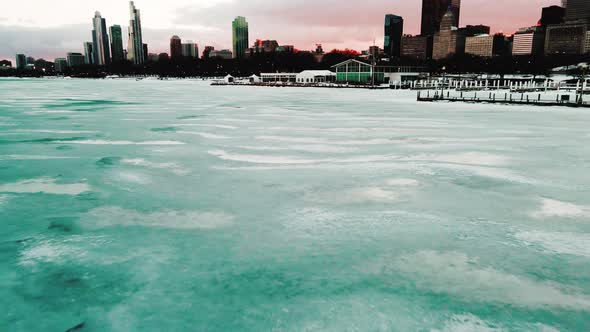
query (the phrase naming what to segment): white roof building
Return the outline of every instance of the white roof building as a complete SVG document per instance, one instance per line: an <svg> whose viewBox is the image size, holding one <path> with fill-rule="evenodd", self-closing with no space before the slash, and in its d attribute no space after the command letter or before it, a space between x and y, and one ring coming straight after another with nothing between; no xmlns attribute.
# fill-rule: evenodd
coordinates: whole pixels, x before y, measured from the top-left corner
<svg viewBox="0 0 590 332"><path fill-rule="evenodd" d="M306 70L296 75L296 83L315 83L336 82L336 73L328 70Z"/></svg>

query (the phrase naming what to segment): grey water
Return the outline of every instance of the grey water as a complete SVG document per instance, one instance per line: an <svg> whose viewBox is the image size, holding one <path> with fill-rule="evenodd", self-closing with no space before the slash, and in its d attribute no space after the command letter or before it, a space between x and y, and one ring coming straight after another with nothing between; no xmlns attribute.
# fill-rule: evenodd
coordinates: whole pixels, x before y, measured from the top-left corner
<svg viewBox="0 0 590 332"><path fill-rule="evenodd" d="M590 113L586 110L476 104L417 103L414 92L256 87L212 87L201 81L1 79L0 90L0 331L205 331L590 331Z"/></svg>

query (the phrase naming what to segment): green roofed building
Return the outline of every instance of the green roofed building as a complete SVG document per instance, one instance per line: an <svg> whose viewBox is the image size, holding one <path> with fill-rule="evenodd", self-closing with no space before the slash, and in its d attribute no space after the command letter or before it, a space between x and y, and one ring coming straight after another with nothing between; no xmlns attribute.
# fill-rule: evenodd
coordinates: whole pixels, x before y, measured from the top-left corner
<svg viewBox="0 0 590 332"><path fill-rule="evenodd" d="M333 70L336 74L336 81L340 83L359 84L378 84L398 82L421 75L427 72L426 68L421 67L399 66L392 66L374 65L354 59L351 59L332 66Z"/></svg>
<svg viewBox="0 0 590 332"><path fill-rule="evenodd" d="M375 67L370 64L358 60L352 59L335 65L332 67L336 73L336 78L337 82L343 82L357 84L370 84L373 80L373 75ZM375 84L384 82L384 76L381 72L380 75L375 75Z"/></svg>

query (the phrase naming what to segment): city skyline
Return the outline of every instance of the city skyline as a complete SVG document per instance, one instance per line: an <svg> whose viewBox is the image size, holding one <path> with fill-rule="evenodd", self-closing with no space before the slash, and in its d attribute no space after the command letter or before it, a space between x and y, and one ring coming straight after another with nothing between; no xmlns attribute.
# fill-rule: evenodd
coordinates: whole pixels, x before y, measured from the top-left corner
<svg viewBox="0 0 590 332"><path fill-rule="evenodd" d="M355 4L342 4L333 0L305 1L292 4L281 0L261 6L262 0L250 0L238 2L227 0L214 0L205 7L185 1L179 1L176 7L161 11L154 3L136 2L137 7L141 8L144 42L150 44L150 50L155 53L167 51L170 36L177 34L183 39L190 39L202 46L211 45L217 48L232 48L231 21L237 16L245 16L250 24L250 40L261 39L275 39L284 44L293 44L299 49L312 49L316 43L323 43L326 50L349 47L359 50L366 49L375 41L378 46L383 44L382 22L385 14L389 13L404 16L404 33L420 34L422 0L408 2L396 1L370 0L361 7L366 11L360 14ZM101 11L109 26L117 24L123 27L124 43L128 37L125 31L129 21L127 5L119 1L105 1L98 4L77 4L73 6L65 26L52 21L52 12L63 5L74 4L69 0L64 0L50 9L41 4L28 13L7 6L10 17L0 17L0 38L7 41L0 51L0 58L14 59L15 54L20 52L50 59L72 51L83 51L83 42L88 40L88 21L94 11ZM499 31L511 34L521 27L534 25L540 17L540 7L559 4L560 0L548 0L494 1L493 5L481 0L464 0L461 9L461 25L472 24L489 24L494 32ZM81 17L87 23L79 23L78 13L91 8L91 13ZM44 16L34 14L44 8ZM508 5L518 10L505 10Z"/></svg>

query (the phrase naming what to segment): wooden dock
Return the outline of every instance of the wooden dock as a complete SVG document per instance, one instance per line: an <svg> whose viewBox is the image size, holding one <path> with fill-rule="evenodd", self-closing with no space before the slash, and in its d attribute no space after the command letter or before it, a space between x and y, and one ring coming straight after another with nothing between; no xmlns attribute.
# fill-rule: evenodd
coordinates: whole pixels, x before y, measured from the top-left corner
<svg viewBox="0 0 590 332"><path fill-rule="evenodd" d="M417 101L422 102L453 102L476 103L515 105L546 106L557 106L579 108L590 108L590 102L583 100L581 96L577 97L576 101L569 100L569 95L561 100L559 95L554 100L542 99L542 94L537 94L534 98L523 93L516 94L512 93L476 93L472 96L464 96L463 92L458 95L451 95L451 92L429 91L426 93L419 91L417 97Z"/></svg>

